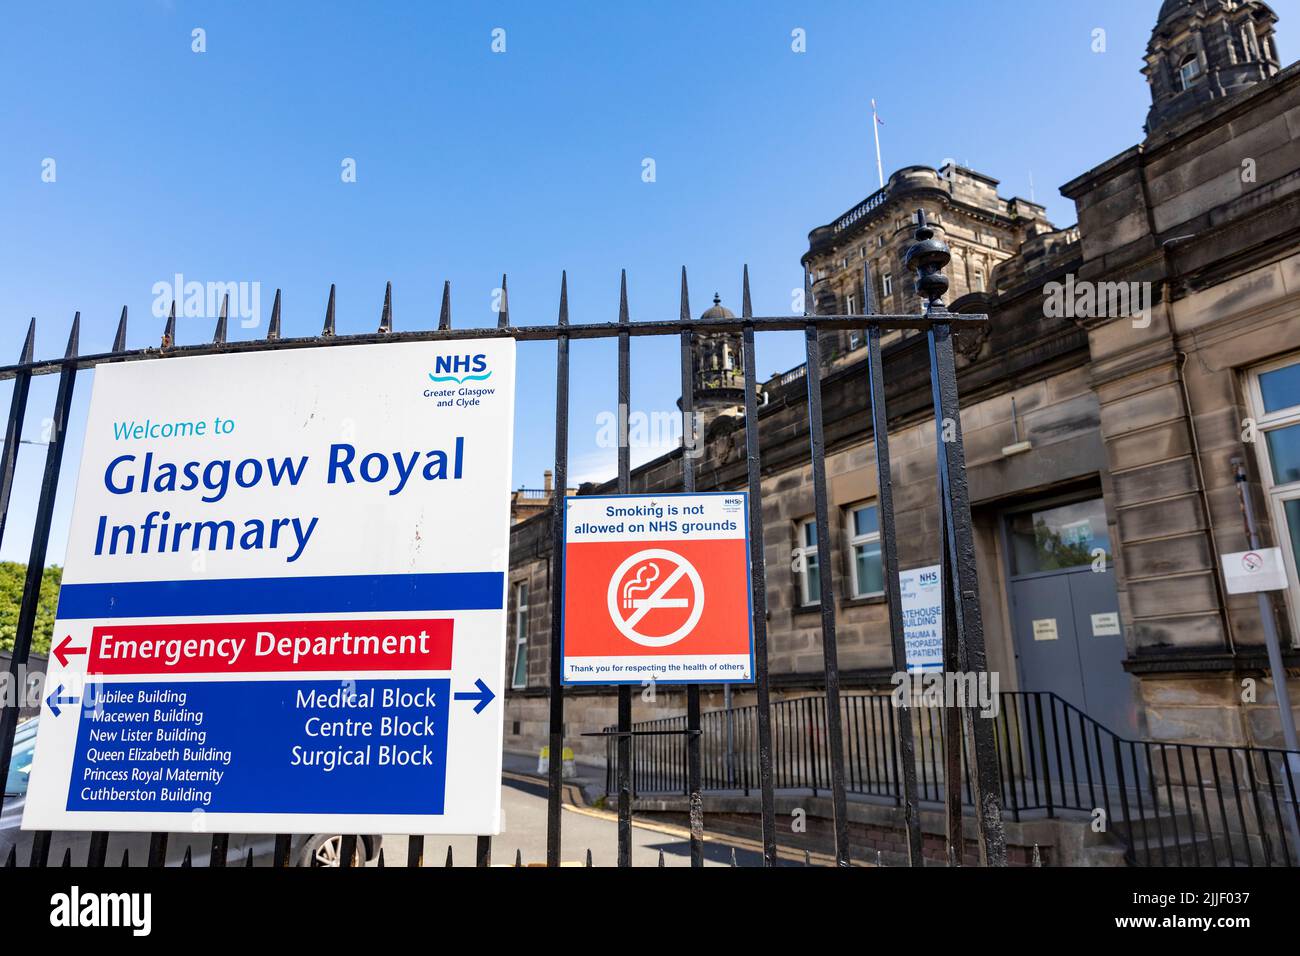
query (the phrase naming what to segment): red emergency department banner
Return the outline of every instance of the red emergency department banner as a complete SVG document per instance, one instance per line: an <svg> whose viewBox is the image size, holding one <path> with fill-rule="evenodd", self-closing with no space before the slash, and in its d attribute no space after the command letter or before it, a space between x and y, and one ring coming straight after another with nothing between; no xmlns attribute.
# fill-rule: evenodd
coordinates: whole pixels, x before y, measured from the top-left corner
<svg viewBox="0 0 1300 956"><path fill-rule="evenodd" d="M746 493L646 496L587 496L566 498L562 647L564 684L672 683L725 683L750 681L753 675L751 595Z"/></svg>

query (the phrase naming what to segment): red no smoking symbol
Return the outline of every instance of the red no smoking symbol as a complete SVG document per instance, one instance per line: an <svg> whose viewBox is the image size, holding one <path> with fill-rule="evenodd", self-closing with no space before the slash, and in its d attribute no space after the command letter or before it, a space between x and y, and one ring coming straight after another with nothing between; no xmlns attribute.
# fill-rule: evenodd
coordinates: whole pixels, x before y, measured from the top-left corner
<svg viewBox="0 0 1300 956"><path fill-rule="evenodd" d="M702 579L696 568L680 554L664 549L646 549L630 556L616 569L610 580L607 597L609 614L616 628L631 641L646 647L665 647L684 639L697 625L703 612L705 593Z"/></svg>

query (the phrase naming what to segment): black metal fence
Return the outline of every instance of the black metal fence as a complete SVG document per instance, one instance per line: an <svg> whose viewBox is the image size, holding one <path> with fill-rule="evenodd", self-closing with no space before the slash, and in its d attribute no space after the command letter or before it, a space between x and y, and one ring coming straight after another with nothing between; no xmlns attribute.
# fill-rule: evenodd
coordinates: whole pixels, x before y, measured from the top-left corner
<svg viewBox="0 0 1300 956"><path fill-rule="evenodd" d="M928 337L937 455L937 496L941 518L946 615L945 658L951 670L983 672L985 659L956 383L954 336L958 329L987 323L987 317L950 314L942 302L949 283L942 273L950 254L918 211L916 241L905 257L926 307L923 315L814 315L812 292L805 277L805 315L753 316L747 270L744 274L741 317L692 319L683 269L680 316L676 320L632 322L623 277L617 322L569 323L566 279L561 280L558 321L553 325L512 326L504 289L496 328L452 329L449 284L445 285L437 328L397 332L387 289L377 331L345 336L337 331L332 287L320 336L283 339L278 290L265 339L228 342L225 304L210 342L178 344L174 305L157 348L127 349L125 308L110 352L86 355L79 352L77 314L63 357L39 360L34 357L35 320L16 364L0 368L0 379L14 383L0 471L0 537L7 512L32 378L44 374L59 376L10 671L13 676L28 664L74 389L79 371L109 363L168 360L176 357L360 344L509 337L522 342L554 342L557 372L554 486L567 487L570 347L574 340L614 338L618 346L616 399L621 410L629 408L631 375L630 344L634 336L680 336L684 423L693 424L694 337L714 333L738 334L742 340L748 490L754 621L756 711L751 729L757 754L750 772L760 792L764 864L776 865L774 790L779 774L790 772L772 759L778 748L769 714L763 519L754 338L760 332L791 330L804 332L807 369L809 454L813 477L818 552L831 554L820 377L822 332L841 330L865 331L870 406L861 413L870 417L876 440L881 538L890 613L890 642L896 668L905 663L881 347L882 334L897 330L923 331ZM828 575L822 575L822 629L828 709L822 730L830 744L821 772L835 804L836 863L848 866L847 778L836 647L836 613ZM993 865L1005 864L994 722L966 710L966 729L974 741L970 788L984 812L976 816L982 860ZM617 761L612 790L618 794L618 855L620 865L631 865L631 749L636 738L631 722L631 689L618 688L618 725L608 732ZM694 797L691 818L691 864L703 864L703 822L699 807L703 761L699 690L691 686L684 726L671 732L685 749L686 787ZM551 599L549 744L552 755L563 750L564 706L560 660L561 576L553 575ZM550 762L547 863L560 864L561 760ZM914 793L911 722L897 724L903 792ZM19 712L6 702L0 717L0 769L9 767ZM618 492L631 492L630 453L625 415L619 417ZM231 836L217 833L210 838L210 864L220 866L232 858ZM147 859L155 867L167 863L169 834L155 832L149 839ZM49 863L51 834L35 833L27 860L32 866ZM86 863L96 866L106 863L108 834L91 834ZM556 494L552 509L553 550L559 555L563 539L563 497ZM283 833L274 839L274 864L288 865L296 837ZM911 861L921 862L921 832L913 813L907 824ZM359 837L343 834L337 851L341 866L351 865ZM694 458L682 454L682 490L696 491ZM491 838L478 838L478 865L490 863ZM961 814L950 815L950 839L961 845ZM420 837L411 837L411 860L421 858Z"/></svg>
<svg viewBox="0 0 1300 956"><path fill-rule="evenodd" d="M1000 692L997 702L997 748L1006 816L1017 821L1066 816L1115 835L1130 862L1146 866L1300 866L1300 804L1297 800L1300 754L1267 748L1139 741L1122 738L1055 694L1044 692ZM905 798L897 740L898 721L910 718L916 747L917 792L921 800L941 804L945 797L945 710L935 707L898 708L888 693L855 693L840 697L847 792L867 799L901 806ZM811 695L775 701L771 706L774 788L823 795L830 785L827 697ZM749 795L759 778L755 706L705 713L702 721L703 789ZM637 724L632 755L633 786L635 795L685 794L687 782L681 733L686 718L677 716ZM967 747L961 749L963 803L973 804ZM617 776L617 753L607 752L607 787Z"/></svg>

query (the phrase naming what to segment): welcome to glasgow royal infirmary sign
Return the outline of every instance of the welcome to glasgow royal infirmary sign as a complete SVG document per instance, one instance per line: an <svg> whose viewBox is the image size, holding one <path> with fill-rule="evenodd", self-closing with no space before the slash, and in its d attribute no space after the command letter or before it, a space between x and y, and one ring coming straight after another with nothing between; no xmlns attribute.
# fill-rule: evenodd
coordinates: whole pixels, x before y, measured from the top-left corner
<svg viewBox="0 0 1300 956"><path fill-rule="evenodd" d="M514 397L514 341L452 343L386 343L102 365L96 371L41 720L23 827L68 830L188 830L200 812L212 832L499 832L505 584Z"/></svg>

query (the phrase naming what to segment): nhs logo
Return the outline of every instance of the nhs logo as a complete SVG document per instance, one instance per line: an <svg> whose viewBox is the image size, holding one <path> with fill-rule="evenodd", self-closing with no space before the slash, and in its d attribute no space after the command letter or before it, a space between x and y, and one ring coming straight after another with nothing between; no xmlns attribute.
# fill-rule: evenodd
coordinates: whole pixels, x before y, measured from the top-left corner
<svg viewBox="0 0 1300 956"><path fill-rule="evenodd" d="M436 357L434 371L429 373L428 378L435 383L452 382L460 384L470 381L483 381L488 379L492 374L487 365L486 355L480 354L453 355Z"/></svg>

